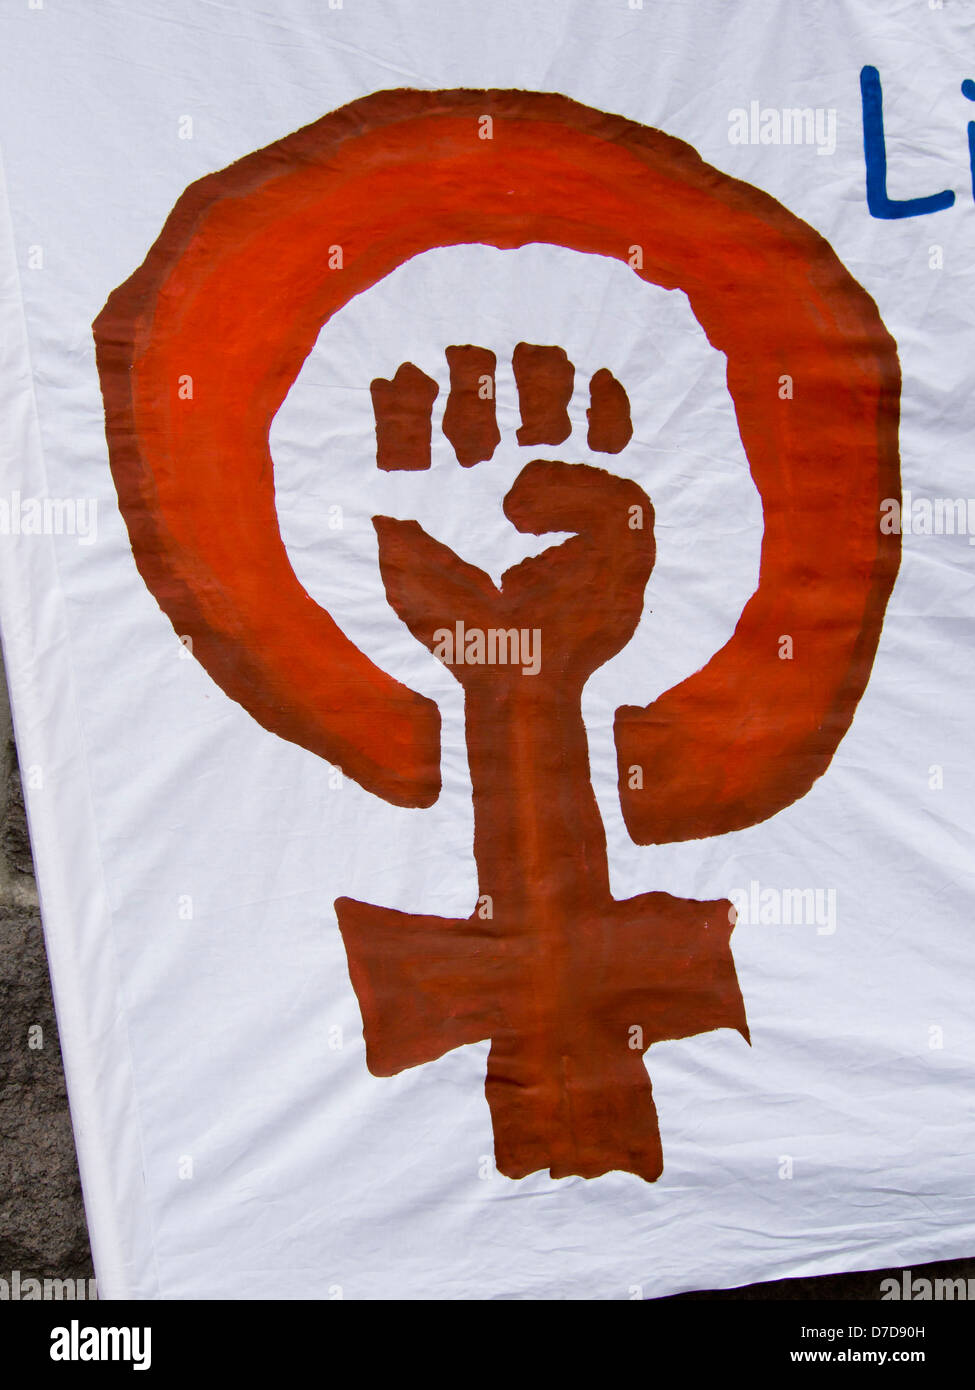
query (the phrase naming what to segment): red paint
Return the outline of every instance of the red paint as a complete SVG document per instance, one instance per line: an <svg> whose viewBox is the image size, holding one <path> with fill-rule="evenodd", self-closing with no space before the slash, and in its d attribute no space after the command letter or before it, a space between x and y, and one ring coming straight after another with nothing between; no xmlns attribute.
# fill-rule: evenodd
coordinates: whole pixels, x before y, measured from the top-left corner
<svg viewBox="0 0 975 1390"><path fill-rule="evenodd" d="M344 303L429 248L473 241L505 249L541 242L640 264L639 279L684 291L712 346L728 355L728 385L765 516L760 582L729 643L700 671L645 709L623 706L616 718L621 804L631 836L643 843L705 836L756 823L803 795L829 763L868 679L899 557L899 538L879 534L879 501L899 497L897 356L874 306L821 237L762 192L720 174L679 141L551 93L396 91L365 98L190 187L142 267L110 300L94 325L112 468L140 573L215 680L267 728L339 764L366 788L400 805L428 806L439 793L439 717L434 705L374 667L298 584L279 536L268 442L269 426L323 325ZM574 509L575 484L532 464L508 498L514 523L582 533L505 576L504 602L534 613L561 665L537 684L466 682L479 872L501 888L503 931L474 918L446 934L410 917L414 949L398 949L393 913L360 905L339 905L371 1054L392 1070L475 1033L494 1038L488 1086L503 1171L596 1172L615 1165L652 1177L660 1162L639 1052L620 1057L618 1027L647 1020L647 1039L713 1026L744 1026L719 904L684 904L653 894L607 907L605 852L588 778L577 694L625 627L601 626L614 602L632 623L639 552ZM379 524L384 578L407 620L420 621L407 592L425 550L414 531ZM498 593L468 573L471 602L490 612ZM440 557L429 577L431 599L453 562ZM565 420L551 420L531 427L565 439ZM794 400L778 399L779 375L794 378ZM493 116L493 140L477 139L482 115ZM792 637L795 660L779 660L781 636ZM643 768L643 791L628 786L631 765ZM327 270L333 245L341 245L343 269ZM179 382L190 377L193 400L180 399Z"/></svg>
<svg viewBox="0 0 975 1390"><path fill-rule="evenodd" d="M642 280L683 291L714 347L728 354L728 380L748 458L767 511L761 582L728 645L700 672L644 710L624 707L617 720L623 810L631 833L640 842L687 838L754 823L801 796L826 767L865 686L898 562L899 538L878 533L878 502L899 495L897 428L899 373L895 349L870 298L847 274L826 241L768 196L705 165L689 145L558 95L515 91L393 92L359 100L187 189L140 270L112 296L94 325L113 470L142 576L214 678L265 726L341 765L366 788L402 805L430 805L439 791L439 717L433 704L402 687L363 657L297 583L281 541L274 508L268 428L325 321L351 298L413 256L436 246L476 241L504 249L544 242L627 261L635 244L643 248ZM628 791L625 770L633 763L646 767L646 791ZM786 371L797 382L794 401L779 401L775 382ZM779 662L777 642L791 633L800 660ZM186 373L195 380L194 402L179 400L177 382ZM331 244L343 246L344 270L324 269ZM477 139L478 117L492 114L494 139Z"/></svg>

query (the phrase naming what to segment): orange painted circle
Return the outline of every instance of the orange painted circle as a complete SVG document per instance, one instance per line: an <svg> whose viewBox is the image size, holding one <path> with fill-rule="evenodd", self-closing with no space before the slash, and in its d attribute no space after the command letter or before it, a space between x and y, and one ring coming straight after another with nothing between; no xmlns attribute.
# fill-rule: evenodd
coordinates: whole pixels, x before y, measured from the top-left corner
<svg viewBox="0 0 975 1390"><path fill-rule="evenodd" d="M898 358L871 299L846 272L826 242L767 195L717 172L676 139L556 95L515 91L391 92L359 100L187 189L141 268L109 298L94 326L112 469L139 570L179 633L192 635L194 653L224 690L267 728L339 764L363 786L400 805L429 805L439 791L439 716L434 705L383 673L355 648L297 581L279 533L268 439L271 422L324 325L338 309L410 258L435 247L477 242L507 250L538 241L629 262L641 247L643 281L684 291L711 344L728 356L728 384L765 516L761 580L730 642L701 671L644 710L625 707L616 718L624 814L636 840L679 839L753 823L800 796L825 768L867 682L898 560L898 538L879 534L879 502L898 495ZM644 792L629 791L625 772L635 762L645 767ZM779 400L777 379L785 373L795 381L792 401ZM779 660L780 635L793 637L795 660ZM327 269L332 246L342 246L342 270ZM479 118L491 115L493 139L479 139Z"/></svg>

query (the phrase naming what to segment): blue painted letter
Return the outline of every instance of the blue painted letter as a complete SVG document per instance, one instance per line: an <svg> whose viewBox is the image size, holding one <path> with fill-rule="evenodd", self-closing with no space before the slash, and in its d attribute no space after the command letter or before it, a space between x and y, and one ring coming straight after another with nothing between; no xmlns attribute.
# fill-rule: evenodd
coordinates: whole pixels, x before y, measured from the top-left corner
<svg viewBox="0 0 975 1390"><path fill-rule="evenodd" d="M952 207L955 200L955 193L949 189L929 196L894 201L887 196L887 171L881 84L879 71L871 66L864 66L860 75L862 102L867 201L870 214L876 218L888 220L921 215Z"/></svg>

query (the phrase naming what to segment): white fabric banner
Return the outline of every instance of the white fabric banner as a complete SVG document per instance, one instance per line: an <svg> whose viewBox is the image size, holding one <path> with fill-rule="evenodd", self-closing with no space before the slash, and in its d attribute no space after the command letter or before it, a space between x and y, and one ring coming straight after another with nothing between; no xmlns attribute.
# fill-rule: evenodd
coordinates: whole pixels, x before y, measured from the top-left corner
<svg viewBox="0 0 975 1390"><path fill-rule="evenodd" d="M971 1153L975 1150L973 616L975 489L971 483L975 73L969 10L942 4L597 1L145 0L6 0L1 63L0 618L99 1292L102 1298L624 1299L972 1255Z"/></svg>

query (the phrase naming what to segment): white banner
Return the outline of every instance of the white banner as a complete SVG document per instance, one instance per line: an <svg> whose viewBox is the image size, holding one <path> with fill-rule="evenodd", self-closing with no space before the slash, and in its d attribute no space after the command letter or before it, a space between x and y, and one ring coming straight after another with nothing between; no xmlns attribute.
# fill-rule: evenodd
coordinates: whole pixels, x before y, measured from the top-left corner
<svg viewBox="0 0 975 1390"><path fill-rule="evenodd" d="M1 87L0 619L100 1297L116 1298L622 1299L971 1255L975 1077L971 690L975 499L971 478L975 80L966 7L849 0L808 4L378 0L9 2Z"/></svg>

